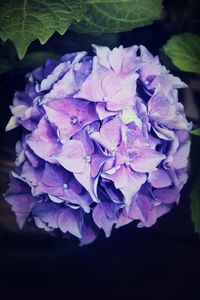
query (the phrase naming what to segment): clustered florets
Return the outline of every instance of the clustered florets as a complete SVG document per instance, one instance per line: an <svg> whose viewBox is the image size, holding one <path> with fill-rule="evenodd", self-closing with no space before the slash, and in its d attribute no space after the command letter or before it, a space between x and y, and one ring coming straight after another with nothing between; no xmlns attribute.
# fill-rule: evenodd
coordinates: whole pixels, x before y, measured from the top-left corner
<svg viewBox="0 0 200 300"><path fill-rule="evenodd" d="M99 229L103 229L108 238L114 225L117 228L138 219L138 227L154 225L158 217L170 210L174 202L178 201L181 189L187 180L187 164L190 146L188 138L191 127L185 117L183 105L179 102L177 89L187 86L179 79L170 74L160 63L158 57L152 56L144 46L124 48L121 46L112 50L106 47L93 46L96 55L91 57L85 52L66 54L58 61L47 60L44 66L36 69L28 76L28 81L24 92L17 92L14 97L13 106L11 106L12 116L6 129L12 129L20 124L24 128L23 137L17 144L16 173L12 171L10 187L5 196L7 202L11 204L21 228L26 221L43 230L65 235L74 235L80 239L82 245L92 242L97 236Z"/></svg>

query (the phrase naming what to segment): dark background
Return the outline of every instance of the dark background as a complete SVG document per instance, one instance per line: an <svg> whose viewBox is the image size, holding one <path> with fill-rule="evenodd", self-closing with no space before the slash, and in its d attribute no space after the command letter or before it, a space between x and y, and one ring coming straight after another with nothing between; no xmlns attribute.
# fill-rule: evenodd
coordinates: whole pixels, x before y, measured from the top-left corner
<svg viewBox="0 0 200 300"><path fill-rule="evenodd" d="M189 195L193 184L197 176L200 165L199 153L200 149L200 138L192 137L190 172L190 178L183 190L180 202L171 212L160 218L152 228L144 229L137 229L134 222L118 230L114 230L110 238L106 239L103 232L93 244L83 247L78 247L77 241L57 238L44 234L38 233L26 228L21 231L16 226L14 217L8 205L0 198L0 295L1 299L13 297L42 299L62 297L64 299L173 299L200 299L199 283L200 279L200 241L198 235L194 233L191 217ZM194 26L191 17L183 21L181 8L187 10L186 1L176 6L172 5L173 1L166 1L166 10L162 15L161 21L156 22L152 25L119 34L111 34L95 37L84 35L80 36L73 32L67 32L64 36L54 35L44 47L35 41L30 47L28 51L50 50L60 54L70 51L87 50L91 51L90 44L95 43L108 45L112 47L118 45L130 46L134 44L143 44L154 54L160 54L160 50L173 33L188 31L199 33L199 28ZM5 134L4 129L10 117L9 106L12 102L14 91L23 89L25 82L24 76L27 70L17 70L0 76L0 174L1 194L7 189L8 171L13 168L14 152L14 146L20 135L20 128ZM172 73L179 76L189 84L192 79L197 79L194 74L182 73L173 67ZM196 107L199 108L200 94L191 90ZM189 101L183 91L180 95L180 101ZM162 55L162 63L170 63ZM198 124L199 120L194 118L194 123ZM172 19L171 12L177 16ZM198 14L194 9L194 15ZM192 115L190 110L190 119Z"/></svg>

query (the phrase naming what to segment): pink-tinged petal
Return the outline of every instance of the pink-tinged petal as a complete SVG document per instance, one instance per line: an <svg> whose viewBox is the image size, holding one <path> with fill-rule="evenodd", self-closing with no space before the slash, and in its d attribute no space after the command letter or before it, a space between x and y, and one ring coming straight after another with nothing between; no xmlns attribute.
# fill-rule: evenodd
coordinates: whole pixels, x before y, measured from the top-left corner
<svg viewBox="0 0 200 300"><path fill-rule="evenodd" d="M128 184L124 187L120 189L120 190L124 196L124 201L126 205L130 205L132 202L134 197L141 187L145 182L147 178L145 174L141 173L134 172L127 168L128 170Z"/></svg>
<svg viewBox="0 0 200 300"><path fill-rule="evenodd" d="M44 159L47 161L52 162L51 155L57 153L60 149L61 145L57 143L57 138L55 134L48 121L44 118L42 118L39 123L37 128L31 135L30 134L26 140L26 142L34 152L35 154Z"/></svg>
<svg viewBox="0 0 200 300"><path fill-rule="evenodd" d="M126 48L123 49L123 54L122 67L121 72L123 73L127 73L135 71L139 69L141 65L141 61L139 57L137 55L138 46L134 46Z"/></svg>
<svg viewBox="0 0 200 300"><path fill-rule="evenodd" d="M110 73L110 74L105 77L102 83L102 87L105 93L106 97L106 101L109 103L117 104L118 106L123 108L125 106L133 104L136 90L136 80L139 76L135 73L128 75L118 75ZM108 109L112 110L111 108L107 106Z"/></svg>
<svg viewBox="0 0 200 300"><path fill-rule="evenodd" d="M117 146L120 142L121 136L121 124L122 124L121 120L117 117L116 117L109 121L108 122L103 124L100 130L100 133L96 132L95 132L91 134L91 138L95 140L98 143L103 146L108 150L111 151L116 150Z"/></svg>
<svg viewBox="0 0 200 300"><path fill-rule="evenodd" d="M106 104L106 108L111 111L113 111L115 112L116 115L117 113L118 112L124 108L124 102L123 104L119 103L111 102L107 102Z"/></svg>
<svg viewBox="0 0 200 300"><path fill-rule="evenodd" d="M158 75L161 73L162 67L157 56L155 58L144 46L140 45L140 58L143 65L140 69L140 75L142 79L143 80L145 81L149 77L154 75Z"/></svg>
<svg viewBox="0 0 200 300"><path fill-rule="evenodd" d="M48 118L54 125L58 127L60 140L64 143L67 140L73 135L78 132L86 125L98 119L94 104L87 101L75 99L67 98L65 99L53 100L48 102L44 107Z"/></svg>
<svg viewBox="0 0 200 300"><path fill-rule="evenodd" d="M119 228L132 222L134 220L124 215L122 211L119 215L117 222L115 226L115 228Z"/></svg>
<svg viewBox="0 0 200 300"><path fill-rule="evenodd" d="M154 57L147 49L145 46L141 45L139 47L140 51L140 55L142 62L147 62L153 59Z"/></svg>
<svg viewBox="0 0 200 300"><path fill-rule="evenodd" d="M153 194L155 198L155 199L161 201L163 203L169 204L175 202L177 202L179 198L180 194L180 190L176 187L170 187L169 188L165 188L155 189L157 190L153 191Z"/></svg>
<svg viewBox="0 0 200 300"><path fill-rule="evenodd" d="M117 166L127 163L129 159L128 156L127 149L125 143L122 141L117 149L117 151L115 157L115 163Z"/></svg>
<svg viewBox="0 0 200 300"><path fill-rule="evenodd" d="M148 80L148 78L152 76L159 75L161 72L161 65L160 65L158 57L156 57L150 61L152 62L150 63L144 63L140 70L140 77L141 77L143 81Z"/></svg>
<svg viewBox="0 0 200 300"><path fill-rule="evenodd" d="M101 82L105 75L104 67L103 69L98 63L98 59L99 58L95 57L93 59L93 68L91 73L87 78L82 85L80 91L73 97L76 98L80 98L87 99L94 102L103 101L104 95L104 93L102 89Z"/></svg>
<svg viewBox="0 0 200 300"><path fill-rule="evenodd" d="M71 122L71 116L76 116L77 114L76 106L73 100L69 98L67 99L59 99L50 101L46 104L44 106L47 116L50 122L54 124L60 129L69 128L69 133L71 129L75 127Z"/></svg>
<svg viewBox="0 0 200 300"><path fill-rule="evenodd" d="M91 168L90 163L87 162L85 165L84 172L80 173L74 173L74 174L75 177L78 181L89 193L94 202L99 202L99 201L96 195L95 190L94 184L94 180L91 176Z"/></svg>
<svg viewBox="0 0 200 300"><path fill-rule="evenodd" d="M186 168L188 164L188 158L190 151L190 147L191 143L192 142L188 141L186 143L182 145L174 155L173 157L173 161L169 164L171 165L175 168L177 169Z"/></svg>
<svg viewBox="0 0 200 300"><path fill-rule="evenodd" d="M150 116L150 118L152 118L155 120L160 120L161 122L167 120L169 120L175 117L176 110L175 105L170 103L166 97L161 93L157 93L153 95L148 102L148 112Z"/></svg>
<svg viewBox="0 0 200 300"><path fill-rule="evenodd" d="M106 104L107 105L109 104L107 103L108 104L101 102L100 102L96 104L96 110L100 120L102 120L108 117L116 115L118 113L115 111L110 111L106 108Z"/></svg>
<svg viewBox="0 0 200 300"><path fill-rule="evenodd" d="M130 86L128 86L121 90L116 93L110 100L107 104L107 109L115 111L120 110L130 105L134 105L135 101L134 102L135 91L135 87L136 85L134 83Z"/></svg>
<svg viewBox="0 0 200 300"><path fill-rule="evenodd" d="M148 181L150 182L153 187L157 188L161 188L166 187L172 184L172 180L171 179L167 172L163 169L157 169L157 170L150 172L148 177Z"/></svg>
<svg viewBox="0 0 200 300"><path fill-rule="evenodd" d="M109 63L111 67L114 71L114 72L118 74L119 73L120 73L122 67L123 55L123 50L124 50L122 46L118 47L120 48L115 48L110 52L109 57Z"/></svg>
<svg viewBox="0 0 200 300"><path fill-rule="evenodd" d="M160 126L155 122L153 122L153 127L152 125L153 130L160 139L169 140L173 140L175 137L174 131L162 126Z"/></svg>
<svg viewBox="0 0 200 300"><path fill-rule="evenodd" d="M123 79L119 77L121 76L116 74L112 71L109 72L108 71L102 81L102 88L106 96L105 101L109 101L111 97L113 97L116 93L116 92L121 90L124 87L121 82L122 80Z"/></svg>
<svg viewBox="0 0 200 300"><path fill-rule="evenodd" d="M92 46L94 50L96 53L98 60L99 64L104 67L108 69L110 69L110 65L108 60L109 56L109 55L111 52L111 51L108 47L100 46L93 44Z"/></svg>
<svg viewBox="0 0 200 300"><path fill-rule="evenodd" d="M97 204L93 210L92 216L95 223L100 229L102 228L104 230L106 237L109 237L111 233L113 225L114 225L115 221L107 217L106 213L102 205L103 204Z"/></svg>
<svg viewBox="0 0 200 300"><path fill-rule="evenodd" d="M133 200L130 206L125 208L123 212L123 213L126 217L126 214L132 221L135 220L145 221L144 215L143 214L138 204L137 199L137 195Z"/></svg>
<svg viewBox="0 0 200 300"><path fill-rule="evenodd" d="M128 183L128 179L127 168L125 166L121 166L120 168L116 170L113 174L109 174L106 172L101 174L101 177L111 180L114 184L117 189L121 188L119 189L126 187Z"/></svg>
<svg viewBox="0 0 200 300"><path fill-rule="evenodd" d="M52 159L56 160L58 162L67 170L71 172L77 173L81 173L84 171L86 163L85 157L87 156L83 143L77 140L68 140L62 147L60 152L52 157Z"/></svg>
<svg viewBox="0 0 200 300"><path fill-rule="evenodd" d="M161 161L165 159L166 157L165 155L160 153L155 150L148 148L140 149L139 154L136 155L130 163L131 168L135 171L140 172L151 172L155 170Z"/></svg>
<svg viewBox="0 0 200 300"><path fill-rule="evenodd" d="M81 229L82 217L79 211L78 212L75 210L64 208L66 209L62 209L61 213L59 214L58 221L58 226L63 233L64 233L68 232L77 237L80 238L82 237Z"/></svg>
<svg viewBox="0 0 200 300"><path fill-rule="evenodd" d="M156 223L157 219L161 216L165 214L171 210L171 205L160 204L149 211L148 215L148 219L143 221L139 223L138 223L137 227L139 228L146 227L150 227Z"/></svg>

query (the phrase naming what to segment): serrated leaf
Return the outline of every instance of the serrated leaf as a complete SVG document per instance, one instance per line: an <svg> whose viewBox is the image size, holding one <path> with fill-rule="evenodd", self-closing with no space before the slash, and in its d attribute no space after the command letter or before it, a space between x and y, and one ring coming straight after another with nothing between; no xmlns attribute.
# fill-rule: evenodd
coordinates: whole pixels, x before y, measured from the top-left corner
<svg viewBox="0 0 200 300"><path fill-rule="evenodd" d="M190 33L184 33L182 34L176 35L171 38L164 47L164 52L165 50L166 55L168 55L174 64L175 65L181 70L189 72L193 72L199 74L200 74L200 36Z"/></svg>
<svg viewBox="0 0 200 300"><path fill-rule="evenodd" d="M193 220L194 224L195 230L197 233L200 233L200 176L195 183L192 189L191 195L190 196L192 201L191 202L192 222Z"/></svg>
<svg viewBox="0 0 200 300"><path fill-rule="evenodd" d="M80 22L73 22L72 29L81 33L99 34L104 33L109 33L127 31L137 27L140 27L146 25L151 24L154 20L159 19L162 8L162 0L85 0L86 8L86 12Z"/></svg>
<svg viewBox="0 0 200 300"><path fill-rule="evenodd" d="M36 51L38 52L33 52L28 54L19 62L18 67L23 68L35 68L43 64L48 58L55 59L59 59L59 55L58 55L53 52L49 52L43 51L45 52L41 51L43 52Z"/></svg>
<svg viewBox="0 0 200 300"><path fill-rule="evenodd" d="M200 128L198 128L193 130L190 132L194 135L200 136Z"/></svg>
<svg viewBox="0 0 200 300"><path fill-rule="evenodd" d="M61 34L64 34L73 20L79 21L83 14L84 8L83 0L15 0L17 1L9 0L1 2L0 13L0 36L4 42L9 38L14 44L17 50L19 58L23 58L31 42L38 38L42 45L50 38L55 31Z"/></svg>

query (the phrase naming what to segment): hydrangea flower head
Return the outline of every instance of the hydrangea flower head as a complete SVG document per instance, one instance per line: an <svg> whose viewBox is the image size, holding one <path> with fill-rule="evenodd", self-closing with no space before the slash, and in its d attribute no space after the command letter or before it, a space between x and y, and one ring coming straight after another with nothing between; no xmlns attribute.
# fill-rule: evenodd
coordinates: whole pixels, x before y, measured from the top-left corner
<svg viewBox="0 0 200 300"><path fill-rule="evenodd" d="M16 146L17 157L16 162L16 171L11 173L10 187L5 196L6 201L11 205L20 227L27 223L41 230L64 236L76 236L83 245L93 242L102 228L107 238L110 236L113 227L117 228L136 220L138 227L148 227L153 225L160 216L168 212L179 199L181 190L187 179L187 166L190 147L189 134L192 125L186 121L183 105L179 102L177 89L187 87L180 79L170 74L160 63L158 57L154 57L144 46L121 47L112 49L94 45L94 57L88 56L86 52L66 54L58 61L47 60L44 66L38 68L28 75L25 91L16 93L11 108L12 116L7 126L7 131L19 125L23 126L23 136Z"/></svg>

